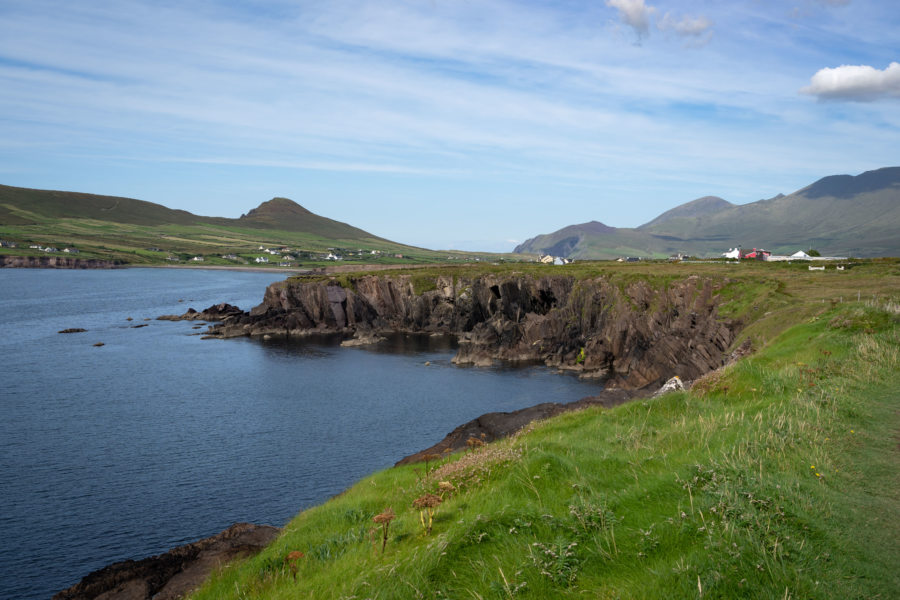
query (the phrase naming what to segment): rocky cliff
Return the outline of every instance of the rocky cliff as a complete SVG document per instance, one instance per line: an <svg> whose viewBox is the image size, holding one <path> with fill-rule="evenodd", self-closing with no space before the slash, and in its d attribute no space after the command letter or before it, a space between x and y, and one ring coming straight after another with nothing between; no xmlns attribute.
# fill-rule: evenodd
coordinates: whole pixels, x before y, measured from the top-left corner
<svg viewBox="0 0 900 600"><path fill-rule="evenodd" d="M568 276L484 276L472 277L440 276L428 281L420 275L380 276L369 275L335 280L294 278L268 286L262 303L251 311L227 316L209 332L220 337L254 335L303 336L313 333L334 333L361 340L377 340L380 333L397 331L443 333L458 336L459 350L453 361L459 364L489 365L492 361L533 362L579 372L582 376L605 378L608 386L634 389L658 385L675 374L688 381L720 366L737 330L737 324L717 317L714 281L693 276L679 281L612 281L606 278L578 279Z"/></svg>

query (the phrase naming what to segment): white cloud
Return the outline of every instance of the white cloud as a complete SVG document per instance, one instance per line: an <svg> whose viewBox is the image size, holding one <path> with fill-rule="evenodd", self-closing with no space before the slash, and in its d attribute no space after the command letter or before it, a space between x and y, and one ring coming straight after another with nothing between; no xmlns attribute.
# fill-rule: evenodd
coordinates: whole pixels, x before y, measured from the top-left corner
<svg viewBox="0 0 900 600"><path fill-rule="evenodd" d="M706 44L711 38L712 34L711 30L714 24L711 20L703 16L693 17L686 15L679 19L667 12L662 19L658 22L657 27L662 31L672 31L678 35L687 38L693 38L695 44Z"/></svg>
<svg viewBox="0 0 900 600"><path fill-rule="evenodd" d="M619 15L623 22L632 27L640 38L649 34L650 17L656 12L656 8L645 5L644 0L606 0L606 5L615 8L619 11Z"/></svg>
<svg viewBox="0 0 900 600"><path fill-rule="evenodd" d="M820 70L812 77L810 86L800 89L801 93L817 96L819 99L830 100L870 101L882 98L900 98L900 63L892 62L886 69L881 70L865 65L844 65L834 68L824 68Z"/></svg>

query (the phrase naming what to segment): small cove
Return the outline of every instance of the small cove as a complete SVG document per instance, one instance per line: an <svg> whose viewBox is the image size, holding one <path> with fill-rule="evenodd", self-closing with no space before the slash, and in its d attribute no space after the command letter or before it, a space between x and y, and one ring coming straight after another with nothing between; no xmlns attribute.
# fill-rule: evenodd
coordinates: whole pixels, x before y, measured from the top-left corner
<svg viewBox="0 0 900 600"><path fill-rule="evenodd" d="M569 402L599 392L600 386L538 367L477 369L452 366L451 340L401 336L374 347L340 348L335 340L201 340L191 322L155 321L155 317L224 301L247 309L260 301L266 285L280 278L278 274L196 270L132 269L107 271L0 270L3 421L0 425L0 481L3 509L0 519L0 598L46 598L98 568L117 560L142 558L220 531L237 520L282 525L298 512L343 490L361 477L436 442L456 426L486 412L514 410L546 401ZM57 334L69 326L87 329L85 333Z"/></svg>

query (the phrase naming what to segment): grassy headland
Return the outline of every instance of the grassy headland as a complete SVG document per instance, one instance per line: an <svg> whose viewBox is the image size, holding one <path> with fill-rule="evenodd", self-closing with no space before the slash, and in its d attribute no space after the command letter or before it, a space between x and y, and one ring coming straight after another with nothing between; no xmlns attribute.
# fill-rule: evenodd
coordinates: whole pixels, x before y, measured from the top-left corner
<svg viewBox="0 0 900 600"><path fill-rule="evenodd" d="M846 271L811 272L769 265L643 265L636 267L584 265L570 272L586 277L601 271L616 278L648 278L664 285L666 278L698 273L727 277L722 312L748 324L741 339L750 336L757 350L752 356L704 377L689 390L608 409L590 409L534 424L516 437L424 464L388 469L364 479L340 496L299 514L267 550L214 576L193 598L559 598L883 598L900 597L900 495L897 438L900 427L900 265L895 261L861 263ZM413 506L428 493L435 496L417 504L436 504L429 534L429 508Z"/></svg>

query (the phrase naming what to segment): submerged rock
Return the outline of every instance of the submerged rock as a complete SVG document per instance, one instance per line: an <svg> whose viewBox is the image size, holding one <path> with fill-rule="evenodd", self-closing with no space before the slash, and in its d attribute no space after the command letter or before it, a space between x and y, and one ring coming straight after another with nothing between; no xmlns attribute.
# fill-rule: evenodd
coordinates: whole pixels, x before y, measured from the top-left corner
<svg viewBox="0 0 900 600"><path fill-rule="evenodd" d="M58 331L58 333L63 334L86 332L88 330L81 328L69 328L62 330Z"/></svg>

